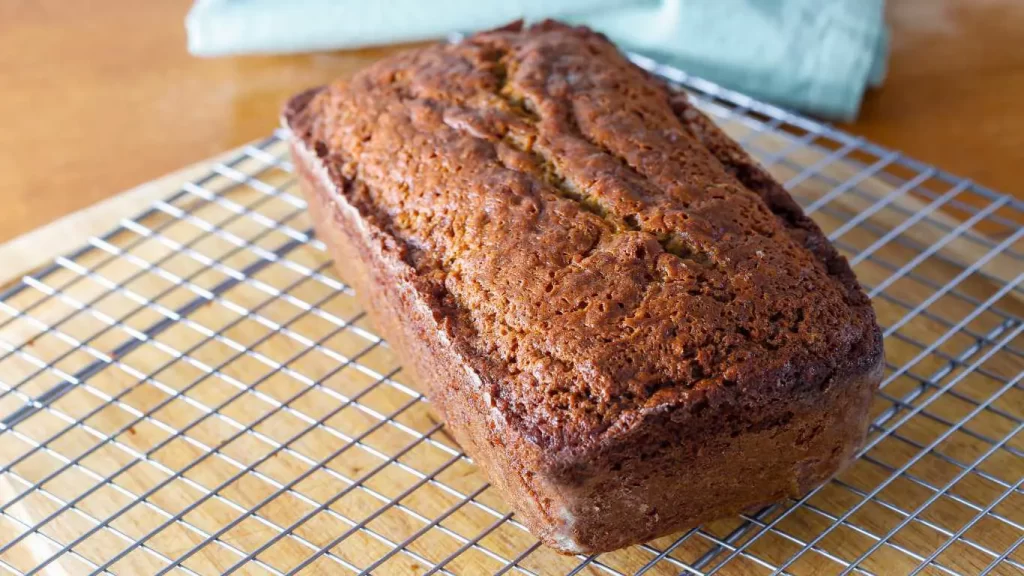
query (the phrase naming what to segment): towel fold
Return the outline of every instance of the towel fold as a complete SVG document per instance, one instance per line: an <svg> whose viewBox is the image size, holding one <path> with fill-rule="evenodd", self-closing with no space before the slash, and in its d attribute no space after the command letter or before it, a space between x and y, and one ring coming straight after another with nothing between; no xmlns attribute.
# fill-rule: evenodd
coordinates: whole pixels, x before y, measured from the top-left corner
<svg viewBox="0 0 1024 576"><path fill-rule="evenodd" d="M289 53L350 48L440 38L453 31L470 31L497 26L519 18L534 20L551 17L587 25L601 31L627 49L640 52L717 83L781 105L836 119L854 118L866 87L880 84L885 74L887 35L883 18L884 0L384 0L197 0L186 20L190 52L200 56L258 53Z"/></svg>

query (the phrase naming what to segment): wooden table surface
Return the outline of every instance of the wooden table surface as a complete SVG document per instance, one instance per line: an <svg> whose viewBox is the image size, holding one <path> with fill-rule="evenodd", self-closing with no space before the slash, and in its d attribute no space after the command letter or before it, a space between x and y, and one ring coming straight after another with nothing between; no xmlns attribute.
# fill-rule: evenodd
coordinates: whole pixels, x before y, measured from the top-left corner
<svg viewBox="0 0 1024 576"><path fill-rule="evenodd" d="M133 0L4 0L0 5L0 106L6 123L0 137L0 243L140 183L265 134L275 126L280 102L298 89L347 74L396 49L386 48L303 56L196 59L186 53L183 19L191 0L140 2ZM894 31L889 76L884 87L867 96L859 121L842 127L992 188L1024 197L1024 185L1018 175L1024 158L1024 2L1015 0L889 0L888 17Z"/></svg>

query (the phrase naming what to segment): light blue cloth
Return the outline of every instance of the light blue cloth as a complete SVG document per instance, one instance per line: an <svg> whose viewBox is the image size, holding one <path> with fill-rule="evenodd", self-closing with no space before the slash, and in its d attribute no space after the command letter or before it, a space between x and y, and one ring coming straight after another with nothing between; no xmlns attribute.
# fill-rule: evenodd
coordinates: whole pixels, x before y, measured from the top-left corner
<svg viewBox="0 0 1024 576"><path fill-rule="evenodd" d="M469 31L497 26L520 17L530 21L552 16L596 28L626 48L646 54L733 89L786 106L837 119L854 118L867 85L878 85L884 79L888 37L883 18L884 0L375 0L197 0L186 20L190 52L202 56L256 53L308 52L439 38L453 31Z"/></svg>

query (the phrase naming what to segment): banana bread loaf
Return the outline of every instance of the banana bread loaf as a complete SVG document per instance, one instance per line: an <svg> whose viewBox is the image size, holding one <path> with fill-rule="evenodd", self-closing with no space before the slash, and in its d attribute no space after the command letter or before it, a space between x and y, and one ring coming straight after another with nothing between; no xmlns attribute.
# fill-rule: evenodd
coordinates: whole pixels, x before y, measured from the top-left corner
<svg viewBox="0 0 1024 576"><path fill-rule="evenodd" d="M546 21L525 29L519 24L384 59L348 80L298 95L287 104L283 120L292 133L292 154L319 233L381 328L463 447L505 496L519 518L545 543L567 554L613 550L808 491L845 465L864 440L869 402L882 372L882 342L872 309L846 262L781 186L679 93L629 62L600 33Z"/></svg>

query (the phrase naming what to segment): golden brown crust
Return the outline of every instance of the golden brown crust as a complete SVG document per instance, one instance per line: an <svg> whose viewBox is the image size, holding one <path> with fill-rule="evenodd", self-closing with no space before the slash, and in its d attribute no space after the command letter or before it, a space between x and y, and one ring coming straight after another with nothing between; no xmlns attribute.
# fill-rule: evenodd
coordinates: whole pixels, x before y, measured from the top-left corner
<svg viewBox="0 0 1024 576"><path fill-rule="evenodd" d="M547 22L523 30L516 26L477 35L457 45L437 45L380 62L346 82L295 97L284 116L295 137L296 159L321 234L342 235L327 244L352 243L361 249L336 255L361 262L378 298L367 305L388 315L382 329L430 378L427 391L463 444L507 493L535 533L562 551L599 551L800 492L830 476L863 438L866 410L881 364L881 338L868 302L848 266L784 190L682 96L626 61L605 38L588 30Z"/></svg>

